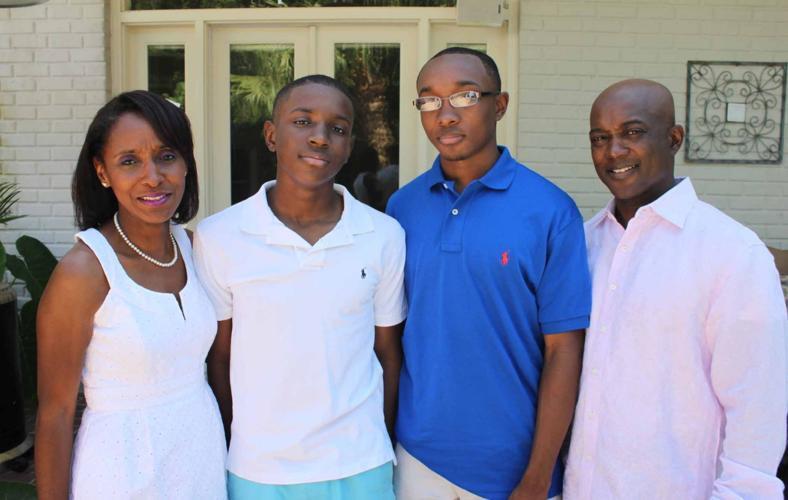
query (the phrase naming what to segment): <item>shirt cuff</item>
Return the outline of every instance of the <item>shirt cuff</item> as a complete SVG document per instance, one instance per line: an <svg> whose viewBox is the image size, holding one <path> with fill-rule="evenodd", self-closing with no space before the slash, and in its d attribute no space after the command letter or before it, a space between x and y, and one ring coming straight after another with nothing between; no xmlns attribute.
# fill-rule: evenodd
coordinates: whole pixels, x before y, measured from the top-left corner
<svg viewBox="0 0 788 500"><path fill-rule="evenodd" d="M393 326L397 325L401 323L406 320L407 314L407 308L399 314L383 316L375 317L375 326L380 327L384 327Z"/></svg>
<svg viewBox="0 0 788 500"><path fill-rule="evenodd" d="M586 329L589 325L590 319L589 314L577 317L555 321L541 322L540 324L543 334L549 334L562 333L573 330Z"/></svg>

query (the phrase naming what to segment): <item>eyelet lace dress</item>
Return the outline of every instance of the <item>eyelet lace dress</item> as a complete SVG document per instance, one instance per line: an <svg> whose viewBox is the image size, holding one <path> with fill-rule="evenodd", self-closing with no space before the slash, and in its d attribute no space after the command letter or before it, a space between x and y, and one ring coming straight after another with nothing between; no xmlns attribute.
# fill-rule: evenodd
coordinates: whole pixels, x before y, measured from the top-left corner
<svg viewBox="0 0 788 500"><path fill-rule="evenodd" d="M189 238L182 226L172 226L173 231L186 266L187 283L179 293L180 306L175 294L155 292L139 285L128 276L108 242L98 230L91 229L78 233L77 237L90 247L100 262L109 284L109 292L95 315L93 335L87 349L82 379L87 406L75 441L72 471L71 499L225 499L225 441L217 403L205 379L204 362L216 332L216 319L213 308L194 271Z"/></svg>

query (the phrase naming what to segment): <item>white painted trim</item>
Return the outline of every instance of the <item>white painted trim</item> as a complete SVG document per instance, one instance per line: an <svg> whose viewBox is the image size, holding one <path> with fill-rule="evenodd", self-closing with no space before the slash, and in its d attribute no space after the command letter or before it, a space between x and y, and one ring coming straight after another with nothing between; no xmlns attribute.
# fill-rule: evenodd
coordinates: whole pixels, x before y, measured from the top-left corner
<svg viewBox="0 0 788 500"><path fill-rule="evenodd" d="M354 22L385 24L402 21L417 22L422 19L455 21L456 17L456 8L438 7L342 7L332 8L297 8L201 9L187 10L119 11L122 24L164 24L191 23L197 20L215 24L229 23L238 24L278 23L307 22L311 20L327 23L335 22L344 24ZM115 1L113 10L119 7Z"/></svg>

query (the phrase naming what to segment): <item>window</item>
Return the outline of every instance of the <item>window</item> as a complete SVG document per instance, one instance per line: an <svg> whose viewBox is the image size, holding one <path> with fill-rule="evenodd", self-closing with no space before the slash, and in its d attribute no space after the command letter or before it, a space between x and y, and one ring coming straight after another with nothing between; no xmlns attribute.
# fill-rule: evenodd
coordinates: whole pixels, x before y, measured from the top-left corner
<svg viewBox="0 0 788 500"><path fill-rule="evenodd" d="M293 7L352 7L356 6L369 7L452 7L456 6L456 0L131 0L131 10L195 9L216 8L270 8Z"/></svg>

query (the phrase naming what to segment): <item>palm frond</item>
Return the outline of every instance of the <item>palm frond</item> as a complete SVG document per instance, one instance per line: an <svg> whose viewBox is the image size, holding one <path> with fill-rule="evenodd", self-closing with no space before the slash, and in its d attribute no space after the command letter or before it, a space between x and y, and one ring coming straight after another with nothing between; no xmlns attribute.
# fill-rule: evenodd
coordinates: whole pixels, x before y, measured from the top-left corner
<svg viewBox="0 0 788 500"><path fill-rule="evenodd" d="M0 224L6 224L10 221L24 217L23 215L13 215L11 214L13 207L19 199L20 191L15 183L6 181L0 182Z"/></svg>

